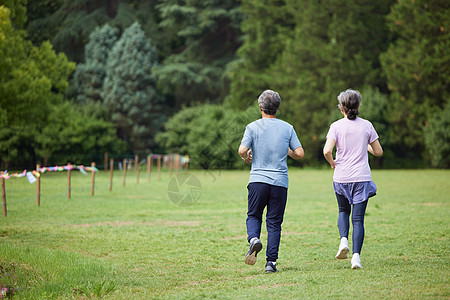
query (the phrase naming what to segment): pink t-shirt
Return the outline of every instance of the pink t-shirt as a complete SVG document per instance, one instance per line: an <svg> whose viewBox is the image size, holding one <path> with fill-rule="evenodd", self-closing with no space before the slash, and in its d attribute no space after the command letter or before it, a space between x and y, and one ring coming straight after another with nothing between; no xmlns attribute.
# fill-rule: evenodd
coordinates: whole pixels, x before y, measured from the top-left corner
<svg viewBox="0 0 450 300"><path fill-rule="evenodd" d="M371 181L371 172L368 160L368 145L379 138L371 122L358 117L354 120L350 120L346 118L341 119L332 123L326 137L336 140L336 164L334 172L333 181L340 183Z"/></svg>

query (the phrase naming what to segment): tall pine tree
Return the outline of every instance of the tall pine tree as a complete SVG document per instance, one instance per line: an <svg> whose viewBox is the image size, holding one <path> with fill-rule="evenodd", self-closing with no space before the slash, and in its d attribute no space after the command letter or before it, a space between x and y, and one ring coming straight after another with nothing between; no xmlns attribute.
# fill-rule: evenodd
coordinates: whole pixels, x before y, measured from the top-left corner
<svg viewBox="0 0 450 300"><path fill-rule="evenodd" d="M241 9L246 16L242 22L241 28L244 35L244 41L242 45L238 50L238 60L234 62L229 66L230 92L225 102L231 104L234 108L244 109L253 104L261 91L265 89L273 86L273 75L270 70L271 66L280 58L287 44L293 37L293 33L296 23L292 8L286 4L290 1L282 0L254 1L245 0L241 4Z"/></svg>
<svg viewBox="0 0 450 300"><path fill-rule="evenodd" d="M204 1L170 0L161 2L158 7L161 14L160 28L167 33L167 37L171 45L171 53L164 61L163 65L158 72L158 87L175 102L175 107L180 108L182 104L189 104L199 101L222 99L227 93L227 83L224 76L227 64L235 59L235 53L240 44L240 24L242 17L237 0L214 1Z"/></svg>
<svg viewBox="0 0 450 300"><path fill-rule="evenodd" d="M103 85L106 74L107 59L111 50L118 39L118 30L107 24L101 27L97 27L91 34L89 43L85 46L85 63L78 64L74 75L74 83L77 95L77 100L80 102L87 102L91 101L102 102L102 97Z"/></svg>
<svg viewBox="0 0 450 300"><path fill-rule="evenodd" d="M243 1L243 7L249 7L250 16L243 26L243 31L247 36L244 44L239 50L242 60L242 68L238 69L232 79L230 102L235 107L244 108L254 101L259 93L267 87L279 91L283 100L279 116L292 123L299 132L308 150L306 154L309 159L317 160L322 158L321 150L324 132L329 125L327 121L331 110L335 109L339 92L348 88L361 88L366 85L383 88L383 79L376 67L380 65L378 55L387 48L389 37L384 18L389 11L389 6L394 0L375 1L357 0L348 1L338 0L317 1L313 0L303 1L270 1L267 6L250 1Z"/></svg>
<svg viewBox="0 0 450 300"><path fill-rule="evenodd" d="M307 157L314 159L321 159L324 134L329 125L327 121L329 113L336 108L338 93L348 88L361 89L365 86L371 86L383 89L384 85L379 67L380 63L378 57L387 47L389 39L389 35L384 18L394 0L376 1L357 0L347 1L338 0L320 1L309 1L292 3L297 22L294 38L288 42L287 46L281 58L272 68L273 82L282 93L285 99L284 113L286 118L293 123L301 133L310 153L306 153Z"/></svg>
<svg viewBox="0 0 450 300"><path fill-rule="evenodd" d="M424 129L429 123L444 107L450 100L450 51L450 2L445 0L417 0L415 1L400 1L393 6L388 18L390 30L396 35L397 39L381 57L383 69L387 77L388 87L392 91L388 114L391 125L395 129L389 137L394 146L394 150L398 157L416 161L427 156L424 140Z"/></svg>
<svg viewBox="0 0 450 300"><path fill-rule="evenodd" d="M84 54L84 46L89 40L90 33L94 31L96 27L101 26L107 23L123 31L137 20L139 20L145 24L153 24L155 19L157 19L157 11L154 7L159 0L138 1L132 0L73 0L69 1L61 0L42 0L38 1L30 1L28 7L39 14L38 16L33 16L27 27L30 39L35 43L39 44L43 41L49 39L52 43L57 51L63 51L71 60L82 63ZM145 29L154 32L156 32L146 26Z"/></svg>
<svg viewBox="0 0 450 300"><path fill-rule="evenodd" d="M150 151L154 144L154 137L157 131L161 128L164 117L162 113L162 99L154 89L154 80L152 74L152 69L157 63L157 57L155 49L145 35L140 26L137 22L125 30L118 42L114 45L108 58L107 71L104 86L103 99L111 114L111 119L116 125L118 129L118 136L127 141L134 152Z"/></svg>

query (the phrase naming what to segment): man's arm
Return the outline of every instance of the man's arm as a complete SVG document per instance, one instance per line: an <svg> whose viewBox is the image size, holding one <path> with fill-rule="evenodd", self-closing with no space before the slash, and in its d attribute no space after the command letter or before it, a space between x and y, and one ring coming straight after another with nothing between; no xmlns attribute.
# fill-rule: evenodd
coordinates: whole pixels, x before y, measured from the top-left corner
<svg viewBox="0 0 450 300"><path fill-rule="evenodd" d="M327 160L333 170L335 167L335 161L334 161L332 152L336 142L335 140L331 138L327 138L326 143L323 150L323 154L326 160Z"/></svg>
<svg viewBox="0 0 450 300"><path fill-rule="evenodd" d="M368 145L368 151L375 156L382 156L383 152L383 150L380 144L378 139L372 142L372 143Z"/></svg>
<svg viewBox="0 0 450 300"><path fill-rule="evenodd" d="M300 146L293 150L292 151L289 147L288 154L288 156L294 159L299 160L297 159L302 159L304 156L304 152L303 147Z"/></svg>
<svg viewBox="0 0 450 300"><path fill-rule="evenodd" d="M240 145L238 152L241 158L248 164L250 164L252 161L251 149L244 145Z"/></svg>

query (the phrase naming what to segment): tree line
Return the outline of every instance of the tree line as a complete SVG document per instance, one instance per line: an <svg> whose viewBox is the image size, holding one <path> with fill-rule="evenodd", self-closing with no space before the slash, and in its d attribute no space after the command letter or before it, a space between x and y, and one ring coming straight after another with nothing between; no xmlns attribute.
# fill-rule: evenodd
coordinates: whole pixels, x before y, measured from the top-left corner
<svg viewBox="0 0 450 300"><path fill-rule="evenodd" d="M348 88L359 89L363 98L359 115L374 122L386 155L373 163L380 167L450 167L450 106L449 101L450 63L450 2L443 0L394 1L336 0L199 1L177 0L158 1L120 0L45 0L41 1L0 0L0 153L2 167L89 160L102 157L104 152L138 154L177 152L190 155L194 166L205 168L234 168L240 165L236 153L245 125L259 117L256 98L266 88L278 91L282 98L279 117L293 124L305 149L306 158L300 165L316 166L324 164L321 151L329 124L341 116L336 108L338 93Z"/></svg>

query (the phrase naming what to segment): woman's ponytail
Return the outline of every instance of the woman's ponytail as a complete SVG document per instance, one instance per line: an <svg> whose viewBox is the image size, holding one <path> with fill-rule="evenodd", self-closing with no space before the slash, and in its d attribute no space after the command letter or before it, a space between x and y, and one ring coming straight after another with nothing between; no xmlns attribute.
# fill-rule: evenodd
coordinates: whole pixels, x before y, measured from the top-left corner
<svg viewBox="0 0 450 300"><path fill-rule="evenodd" d="M356 118L359 113L358 109L349 109L347 113L345 114L347 114L347 118L350 120L352 120L356 119Z"/></svg>
<svg viewBox="0 0 450 300"><path fill-rule="evenodd" d="M348 89L345 91L340 93L338 97L337 97L339 101L341 107L349 120L352 120L357 119L356 118L359 113L359 108L361 100L361 96L359 92L354 90Z"/></svg>

